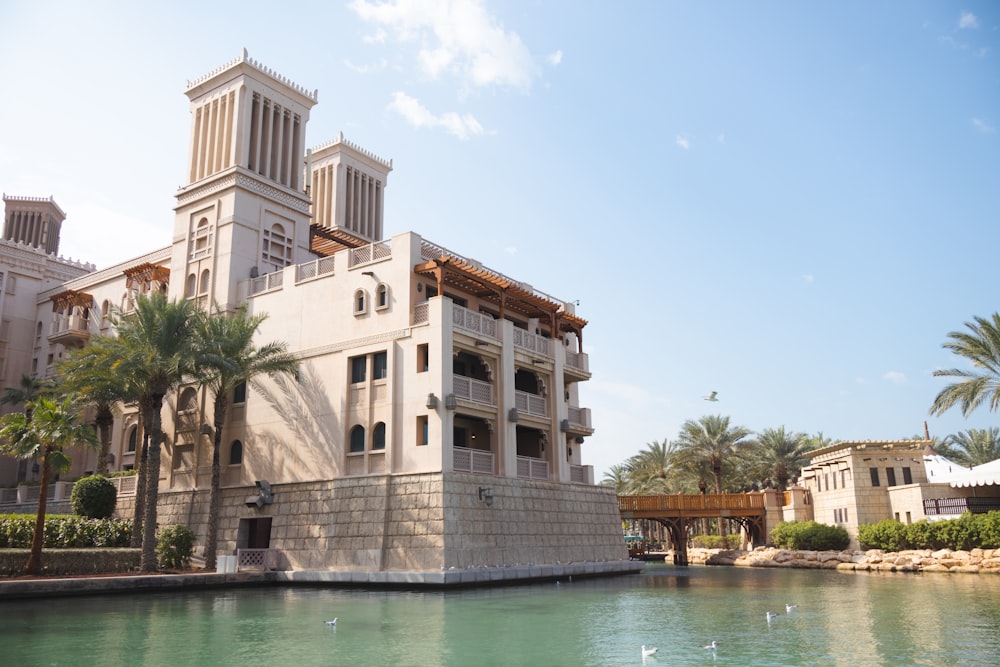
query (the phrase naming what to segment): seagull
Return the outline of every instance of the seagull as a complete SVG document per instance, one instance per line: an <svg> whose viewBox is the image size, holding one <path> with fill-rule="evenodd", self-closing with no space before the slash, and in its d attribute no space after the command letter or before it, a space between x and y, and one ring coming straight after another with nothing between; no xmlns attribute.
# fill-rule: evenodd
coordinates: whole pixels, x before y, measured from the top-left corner
<svg viewBox="0 0 1000 667"><path fill-rule="evenodd" d="M717 398L717 391L713 391L708 395L703 397L704 400L712 402L716 402L720 399Z"/></svg>
<svg viewBox="0 0 1000 667"><path fill-rule="evenodd" d="M718 641L714 640L709 645L703 646L703 649L712 651L716 651L717 647L717 642Z"/></svg>
<svg viewBox="0 0 1000 667"><path fill-rule="evenodd" d="M788 604L785 605L786 609L786 613L790 613L798 608L798 605Z"/></svg>
<svg viewBox="0 0 1000 667"><path fill-rule="evenodd" d="M325 624L329 626L336 626L337 622L337 618L335 616L335 618L331 620L325 621Z"/></svg>
<svg viewBox="0 0 1000 667"><path fill-rule="evenodd" d="M647 649L645 645L642 645L641 649L643 658L654 655L658 649L655 647Z"/></svg>
<svg viewBox="0 0 1000 667"><path fill-rule="evenodd" d="M773 619L778 618L778 614L769 611L767 612L766 613L766 619L769 624Z"/></svg>

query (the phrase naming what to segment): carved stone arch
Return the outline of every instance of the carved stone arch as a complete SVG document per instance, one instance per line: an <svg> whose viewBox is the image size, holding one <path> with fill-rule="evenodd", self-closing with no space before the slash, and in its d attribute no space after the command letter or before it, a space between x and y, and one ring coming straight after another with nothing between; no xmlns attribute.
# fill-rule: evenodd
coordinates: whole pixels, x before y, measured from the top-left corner
<svg viewBox="0 0 1000 667"><path fill-rule="evenodd" d="M483 421L486 425L488 430L491 434L495 433L496 421L495 419L483 419Z"/></svg>
<svg viewBox="0 0 1000 667"><path fill-rule="evenodd" d="M534 373L536 377L539 390L539 395L543 397L547 397L548 393L545 376L535 371Z"/></svg>

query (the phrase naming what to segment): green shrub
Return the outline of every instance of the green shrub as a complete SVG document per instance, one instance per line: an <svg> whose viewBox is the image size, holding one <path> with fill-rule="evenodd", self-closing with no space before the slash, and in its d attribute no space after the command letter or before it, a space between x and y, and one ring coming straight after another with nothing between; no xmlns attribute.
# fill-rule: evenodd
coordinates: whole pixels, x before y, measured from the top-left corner
<svg viewBox="0 0 1000 667"><path fill-rule="evenodd" d="M158 562L161 568L176 569L185 568L189 565L193 550L195 538L194 534L188 527L175 523L160 530L156 549L158 556Z"/></svg>
<svg viewBox="0 0 1000 667"><path fill-rule="evenodd" d="M880 549L886 551L894 552L909 548L908 531L907 526L899 521L888 519L874 523L863 524L858 527L858 541L863 549Z"/></svg>
<svg viewBox="0 0 1000 667"><path fill-rule="evenodd" d="M116 519L90 519L83 517L68 515L48 515L45 519L43 538L43 546L48 549L57 548L128 547L131 533L131 521ZM29 548L34 533L35 515L16 514L0 515L0 548Z"/></svg>
<svg viewBox="0 0 1000 667"><path fill-rule="evenodd" d="M977 537L977 544L980 548L989 549L995 549L1000 548L1000 511L991 511L984 514L974 515L975 525L975 530Z"/></svg>
<svg viewBox="0 0 1000 667"><path fill-rule="evenodd" d="M74 514L95 519L109 518L115 510L117 493L115 486L106 478L100 475L94 475L82 478L75 483L72 489L70 499Z"/></svg>
<svg viewBox="0 0 1000 667"><path fill-rule="evenodd" d="M841 527L822 524L812 521L806 522L781 522L771 532L771 540L777 547L796 550L813 550L817 551L832 550L844 550L850 542L850 538L846 530Z"/></svg>
<svg viewBox="0 0 1000 667"><path fill-rule="evenodd" d="M717 549L737 549L740 545L740 537L736 535L727 535L723 536L715 535L696 535L692 537L692 546L696 548Z"/></svg>

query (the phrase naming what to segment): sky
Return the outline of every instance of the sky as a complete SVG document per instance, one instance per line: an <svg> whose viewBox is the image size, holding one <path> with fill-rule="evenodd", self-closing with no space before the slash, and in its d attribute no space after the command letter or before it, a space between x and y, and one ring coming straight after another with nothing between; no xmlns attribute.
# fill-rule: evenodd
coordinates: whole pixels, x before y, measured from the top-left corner
<svg viewBox="0 0 1000 667"><path fill-rule="evenodd" d="M595 434L581 446L584 461L598 477L655 441L674 440L684 421L718 413L755 432L776 427L841 440L910 438L927 430L936 437L1000 423L984 406L966 420L957 408L932 418L928 408L948 380L932 377L935 369L969 367L942 346L951 332L1000 310L1000 4L989 1L720 2L545 0L357 0L277 5L272 2L73 2L9 0L0 4L0 52L4 89L0 112L0 191L19 196L53 197L66 214L60 254L104 267L171 243L176 189L183 184L191 121L185 85L248 51L251 57L318 95L307 126L307 146L319 146L338 134L393 162L386 192L385 236L410 231L565 301L577 301L593 378L580 386L580 404L591 409Z"/></svg>

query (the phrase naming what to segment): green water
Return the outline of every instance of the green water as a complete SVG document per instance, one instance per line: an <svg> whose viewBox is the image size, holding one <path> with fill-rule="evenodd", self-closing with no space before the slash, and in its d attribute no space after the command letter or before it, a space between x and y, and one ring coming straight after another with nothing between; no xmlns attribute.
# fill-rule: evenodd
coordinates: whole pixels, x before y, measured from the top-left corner
<svg viewBox="0 0 1000 667"><path fill-rule="evenodd" d="M749 666L876 665L1000 665L1000 575L869 574L816 571L648 565L643 575L461 591L370 591L304 587L260 588L181 593L0 602L0 665L189 665L292 666L329 665L457 666L520 665L559 666L674 665ZM658 654L643 661L640 646L658 646ZM719 643L715 653L700 648L714 639ZM786 614L785 603L797 604L799 609ZM768 624L766 611L781 612ZM323 624L337 616L336 628Z"/></svg>

